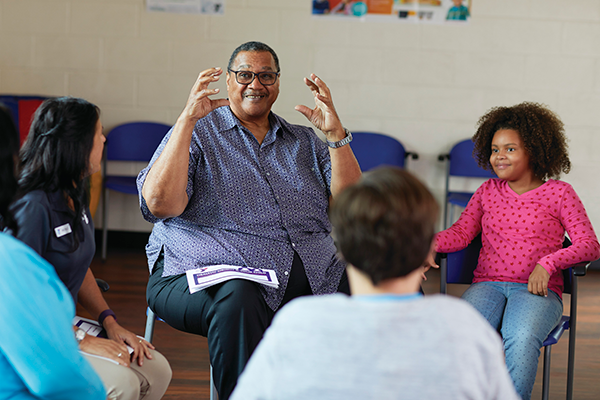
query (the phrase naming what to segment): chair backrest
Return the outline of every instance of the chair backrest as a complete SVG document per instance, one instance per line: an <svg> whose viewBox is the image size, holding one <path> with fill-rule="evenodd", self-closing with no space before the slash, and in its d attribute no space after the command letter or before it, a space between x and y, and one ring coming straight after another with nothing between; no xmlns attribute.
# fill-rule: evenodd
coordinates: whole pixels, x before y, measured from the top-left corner
<svg viewBox="0 0 600 400"><path fill-rule="evenodd" d="M0 95L0 103L9 109L12 115L13 121L19 133L20 143L22 145L28 135L33 116L36 110L47 97L39 96L4 95Z"/></svg>
<svg viewBox="0 0 600 400"><path fill-rule="evenodd" d="M478 177L485 178L491 178L496 176L493 172L482 169L477 163L473 156L474 143L469 139L456 143L451 150L449 156L449 175L452 176Z"/></svg>
<svg viewBox="0 0 600 400"><path fill-rule="evenodd" d="M474 270L475 270L478 263L478 258L482 245L480 233L464 250L447 254L447 283L468 284L472 284Z"/></svg>
<svg viewBox="0 0 600 400"><path fill-rule="evenodd" d="M156 149L164 137L171 127L170 125L154 122L133 122L120 125L112 129L107 136L106 145L106 159L114 161L131 161L148 162L152 157Z"/></svg>
<svg viewBox="0 0 600 400"><path fill-rule="evenodd" d="M464 249L447 255L447 283L468 284L472 284L474 270L476 269L480 252L482 247L481 233ZM571 273L570 268L563 270L563 278L564 284L563 293L571 293L572 289ZM562 246L565 248L571 245L570 241L566 236Z"/></svg>
<svg viewBox="0 0 600 400"><path fill-rule="evenodd" d="M395 138L382 134L370 132L352 132L353 138L351 145L353 151L358 161L362 171L367 171L381 165L387 165L404 168L406 152L404 146Z"/></svg>

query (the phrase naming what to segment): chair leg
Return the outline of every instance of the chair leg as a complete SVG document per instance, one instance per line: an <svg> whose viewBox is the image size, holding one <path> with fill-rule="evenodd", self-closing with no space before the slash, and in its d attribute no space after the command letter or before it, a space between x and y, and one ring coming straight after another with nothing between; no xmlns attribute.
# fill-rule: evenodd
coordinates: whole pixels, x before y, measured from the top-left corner
<svg viewBox="0 0 600 400"><path fill-rule="evenodd" d="M548 400L549 396L550 369L551 361L551 346L545 346L544 352L543 371L542 397L542 400Z"/></svg>
<svg viewBox="0 0 600 400"><path fill-rule="evenodd" d="M153 339L154 327L156 319L155 313L147 306L147 318L145 332L144 336L145 340L151 343ZM213 378L213 368L210 364L210 400L218 400L218 393L215 386Z"/></svg>
<svg viewBox="0 0 600 400"><path fill-rule="evenodd" d="M447 258L445 257L440 260L440 293L443 294L447 294Z"/></svg>
<svg viewBox="0 0 600 400"><path fill-rule="evenodd" d="M574 367L575 356L576 334L577 310L577 299L578 281L578 277L573 274L572 277L571 304L569 328L569 340L568 359L567 382L567 400L572 400L573 396L573 389Z"/></svg>
<svg viewBox="0 0 600 400"><path fill-rule="evenodd" d="M213 368L211 364L210 366L210 400L218 400L218 393L215 386L213 378Z"/></svg>
<svg viewBox="0 0 600 400"><path fill-rule="evenodd" d="M445 195L444 210L443 219L444 217L443 224L444 230L447 229L448 225L448 209L449 205L448 200L449 182L450 178L450 163L448 160L446 163L446 168L445 189Z"/></svg>
<svg viewBox="0 0 600 400"><path fill-rule="evenodd" d="M102 216L102 250L101 255L102 261L106 261L107 249L107 223L108 217L107 219L108 206L107 206L109 194L108 193L108 189L104 188L104 192L102 210L103 215Z"/></svg>
<svg viewBox="0 0 600 400"><path fill-rule="evenodd" d="M151 343L152 343L154 330L155 320L156 320L154 312L148 307L147 310L147 318L145 332L144 336L145 340Z"/></svg>

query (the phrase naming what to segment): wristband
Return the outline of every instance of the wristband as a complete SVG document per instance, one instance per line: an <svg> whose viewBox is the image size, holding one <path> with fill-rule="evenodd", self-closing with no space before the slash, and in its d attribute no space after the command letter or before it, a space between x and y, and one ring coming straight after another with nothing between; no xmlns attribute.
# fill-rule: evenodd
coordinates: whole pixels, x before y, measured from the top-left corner
<svg viewBox="0 0 600 400"><path fill-rule="evenodd" d="M98 320L99 324L103 327L103 323L106 318L106 317L111 316L115 319L115 322L117 319L115 313L110 309L106 309L99 315Z"/></svg>

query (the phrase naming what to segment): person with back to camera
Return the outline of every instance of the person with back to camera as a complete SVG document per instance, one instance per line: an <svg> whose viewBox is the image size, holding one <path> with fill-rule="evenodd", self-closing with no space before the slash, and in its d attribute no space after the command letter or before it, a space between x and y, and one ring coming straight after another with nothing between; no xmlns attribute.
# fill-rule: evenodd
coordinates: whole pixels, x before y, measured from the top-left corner
<svg viewBox="0 0 600 400"><path fill-rule="evenodd" d="M529 399L534 385L541 346L546 337L559 321L562 314L563 269L578 262L596 260L600 255L600 246L584 207L573 188L568 183L552 179L571 170L563 124L554 113L542 105L526 102L515 106L493 108L479 120L477 131L473 137L476 159L482 168L493 170L499 178L491 178L479 187L456 223L446 230L437 234L435 252L453 252L463 249L481 232L482 246L472 284L463 295L464 299L476 307L495 329L499 329L504 341L506 362L518 393L525 399ZM566 230L573 245L562 249ZM427 263L434 264L431 256Z"/></svg>
<svg viewBox="0 0 600 400"><path fill-rule="evenodd" d="M383 167L365 173L360 181L340 194L333 203L330 213L341 255L348 263L347 270L352 296L333 295L301 298L293 301L278 313L247 365L232 396L232 400L311 399L486 399L510 400L518 398L504 364L501 341L498 335L470 305L459 299L440 295L424 296L418 291L426 269L422 265L432 246L439 207L426 187L407 171L392 167Z"/></svg>
<svg viewBox="0 0 600 400"><path fill-rule="evenodd" d="M45 100L35 113L29 134L21 152L21 170L19 180L19 198L12 207L18 229L16 236L54 266L59 276L70 292L74 302L79 302L105 329L109 339L103 339L77 332L80 349L86 353L86 358L101 377L107 390L109 399L160 399L165 392L171 379L171 369L165 358L150 344L118 324L114 313L110 310L97 285L90 266L95 250L94 230L87 199L87 177L100 169L105 138L102 132L99 110L96 106L82 99L66 97ZM134 349L130 357L126 345Z"/></svg>
<svg viewBox="0 0 600 400"><path fill-rule="evenodd" d="M219 91L208 86L219 80L223 72L222 68L210 68L200 73L182 113L155 153L149 165L137 178L143 216L155 225L146 249L151 273L147 293L148 304L155 313L175 328L207 337L214 379L221 400L226 400L232 391L239 375L277 310L291 299L303 295L332 293L338 290L349 292L343 262L337 258L327 213L330 198L360 177L360 168L349 145L352 136L342 125L334 107L329 88L314 74L304 82L314 94L315 108L296 106L327 138L329 146L319 139L312 129L289 123L270 110L279 93L279 60L273 49L261 42L247 42L236 48L230 58L226 76L228 99L209 99ZM220 264L275 270L280 288L269 288L246 280L236 279L190 294L185 272L199 267Z"/></svg>
<svg viewBox="0 0 600 400"><path fill-rule="evenodd" d="M106 400L106 393L100 379L89 364L79 353L72 326L75 311L71 296L57 275L53 267L32 250L6 233L0 232L0 399L87 400ZM14 231L18 230L9 208L17 189L16 166L18 159L19 138L8 110L0 105L0 189L0 231L4 226Z"/></svg>

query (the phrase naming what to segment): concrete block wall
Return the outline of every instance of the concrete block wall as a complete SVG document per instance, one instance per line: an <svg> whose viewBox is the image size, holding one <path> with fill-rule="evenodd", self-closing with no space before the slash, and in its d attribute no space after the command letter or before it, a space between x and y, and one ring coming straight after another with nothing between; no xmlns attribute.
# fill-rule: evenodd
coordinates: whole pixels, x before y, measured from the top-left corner
<svg viewBox="0 0 600 400"><path fill-rule="evenodd" d="M600 0L473 0L471 23L442 25L316 19L310 16L311 0L227 0L224 16L147 13L144 0L0 0L0 93L81 96L101 106L103 123L106 131L119 124L140 119L174 123L200 70L213 66L225 67L231 51L239 44L252 39L266 42L278 52L282 64L281 94L273 110L294 123L307 123L293 108L297 104L312 104L312 96L301 79L315 71L331 88L338 112L348 129L378 131L399 138L408 149L420 153L420 160L409 162L408 167L423 179L442 201L444 165L437 161L437 155L448 151L455 142L471 136L477 119L492 106L511 105L527 100L545 103L562 117L569 137L573 169L564 179L573 184L585 203L594 225L600 230L600 188L596 176L600 147ZM152 228L140 217L135 197L111 193L109 229L146 231ZM111 165L112 170L135 172L140 166ZM216 85L225 94L224 79Z"/></svg>

